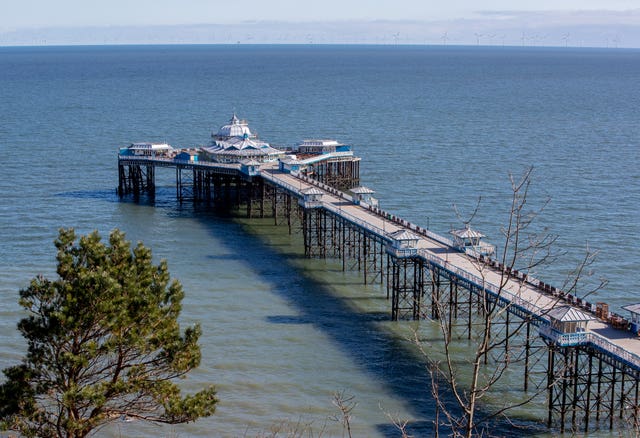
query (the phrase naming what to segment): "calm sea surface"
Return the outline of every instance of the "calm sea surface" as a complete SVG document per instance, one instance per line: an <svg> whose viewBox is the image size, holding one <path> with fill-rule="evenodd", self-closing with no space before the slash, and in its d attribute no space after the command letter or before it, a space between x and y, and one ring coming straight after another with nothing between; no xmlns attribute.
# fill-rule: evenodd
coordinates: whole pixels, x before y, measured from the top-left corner
<svg viewBox="0 0 640 438"><path fill-rule="evenodd" d="M183 382L188 391L210 383L216 383L221 401L216 415L188 426L162 427L122 423L100 433L110 436L256 436L284 420L312 424L316 432L326 425L328 436L341 436L331 395L337 390L356 397L352 423L356 436L395 436L389 415L410 419L415 436L429 435L434 412L423 362L407 340L413 324L389 322L389 305L378 286L361 286L359 279L330 261L307 261L302 257L299 236L291 237L267 220L233 220L175 204L171 171L162 173L155 206L118 201L116 149L135 141L166 141L176 147L206 144L210 134L237 112L263 139L275 145L289 145L308 137L334 138L351 145L362 160L362 183L376 190L382 207L441 234L461 225L482 198L474 223L495 243L501 243L500 227L507 219L510 197L509 172L519 176L529 165L535 168L530 200L534 207L551 198L538 224L559 236L556 248L562 254L554 265L537 276L560 286L588 248L600 251L591 276L579 293L605 276L610 284L589 301L608 301L615 311L625 304L640 302L640 150L640 50L615 50L449 47L196 46L133 47L0 48L0 149L2 160L0 190L0 369L18 362L25 348L15 326L21 315L16 294L39 272L53 277L55 249L52 243L59 227L75 227L81 234L96 229L106 236L115 226L151 247L157 259L167 258L172 275L186 287L182 322L202 324L203 365ZM425 337L437 333L426 323L419 326Z"/></svg>

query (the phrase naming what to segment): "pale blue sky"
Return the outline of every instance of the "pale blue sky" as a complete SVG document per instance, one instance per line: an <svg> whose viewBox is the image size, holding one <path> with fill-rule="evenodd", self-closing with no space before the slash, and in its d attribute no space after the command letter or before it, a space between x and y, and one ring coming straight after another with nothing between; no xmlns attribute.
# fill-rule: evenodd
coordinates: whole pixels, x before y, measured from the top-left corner
<svg viewBox="0 0 640 438"><path fill-rule="evenodd" d="M503 11L570 11L599 10L620 11L640 8L640 0L484 0L480 1L466 0L293 0L244 0L234 1L200 0L0 0L0 31L39 27L109 26L128 25L158 25L220 23L227 24L250 20L311 21L402 19L433 21L467 18L478 18L482 12Z"/></svg>
<svg viewBox="0 0 640 438"><path fill-rule="evenodd" d="M509 45L615 47L640 47L640 0L313 0L234 0L0 0L0 45L137 44L233 44L237 43L404 44Z"/></svg>

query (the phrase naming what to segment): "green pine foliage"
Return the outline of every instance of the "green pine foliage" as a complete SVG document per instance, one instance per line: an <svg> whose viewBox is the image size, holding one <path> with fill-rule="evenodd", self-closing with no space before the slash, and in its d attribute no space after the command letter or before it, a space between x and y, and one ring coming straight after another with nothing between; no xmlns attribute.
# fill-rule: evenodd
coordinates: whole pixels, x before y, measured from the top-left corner
<svg viewBox="0 0 640 438"><path fill-rule="evenodd" d="M132 250L122 231L111 231L108 245L104 244L96 231L77 240L73 229L61 229L56 242L58 279L53 281L40 276L33 279L28 288L20 291L20 303L30 314L19 322L18 328L28 343L28 353L21 364L4 370L6 380L0 387L0 420L2 429L16 431L25 436L52 437L83 437L104 424L124 418L171 424L189 422L214 413L217 402L215 388L209 387L194 394L183 397L175 381L199 365L202 356L198 342L201 332L198 325L181 330L177 320L184 294L180 282L170 279L166 261L153 265L151 250L140 243Z"/></svg>

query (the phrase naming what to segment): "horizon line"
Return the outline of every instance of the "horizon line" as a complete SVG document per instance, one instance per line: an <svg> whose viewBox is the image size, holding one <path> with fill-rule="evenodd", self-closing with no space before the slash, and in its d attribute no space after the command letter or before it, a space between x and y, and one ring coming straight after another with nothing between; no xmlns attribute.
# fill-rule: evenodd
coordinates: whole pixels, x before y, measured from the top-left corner
<svg viewBox="0 0 640 438"><path fill-rule="evenodd" d="M52 43L33 44L27 43L4 44L0 43L0 48L40 48L87 47L115 47L138 46L142 47L163 46L227 46L231 47L246 46L306 46L310 47L333 46L363 46L386 47L433 47L444 48L448 47L463 48L492 48L551 49L557 50L572 49L626 50L640 50L640 47L598 46L559 45L513 44L499 44L443 43L390 43L368 42L326 42L322 43L292 42L285 43L279 42L245 42L239 41L234 43L224 42L121 42L99 43L66 43L62 44Z"/></svg>

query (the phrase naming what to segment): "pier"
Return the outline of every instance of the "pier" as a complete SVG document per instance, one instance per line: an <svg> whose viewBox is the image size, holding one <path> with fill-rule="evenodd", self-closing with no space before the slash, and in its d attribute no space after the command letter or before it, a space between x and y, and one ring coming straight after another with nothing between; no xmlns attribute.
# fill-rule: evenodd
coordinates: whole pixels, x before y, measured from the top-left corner
<svg viewBox="0 0 640 438"><path fill-rule="evenodd" d="M523 391L527 391L535 355L544 354L545 371L547 399L547 425L561 431L575 432L640 424L640 341L638 331L640 309L630 303L631 320L611 312L604 303L591 303L567 293L515 269L504 266L492 257L493 248L481 241L481 235L472 229L462 230L449 239L381 209L371 190L360 185L359 169L360 159L354 156L350 148L331 140L304 140L296 149L284 150L272 147L252 136L247 123L234 117L214 134L211 147L175 150L164 144L138 143L121 149L118 158L119 196L155 196L155 172L167 168L175 170L176 196L180 202L208 203L226 208L242 209L248 217L273 217L274 225L287 226L290 233L300 228L306 257L341 260L343 270L359 271L365 284L377 283L383 286L390 304L389 315L392 320L446 319L451 333L453 325L465 327L470 340L475 317L487 302L504 309L506 333L513 324L523 325L522 354L524 358L524 380ZM545 345L542 353L532 347L537 341Z"/></svg>

